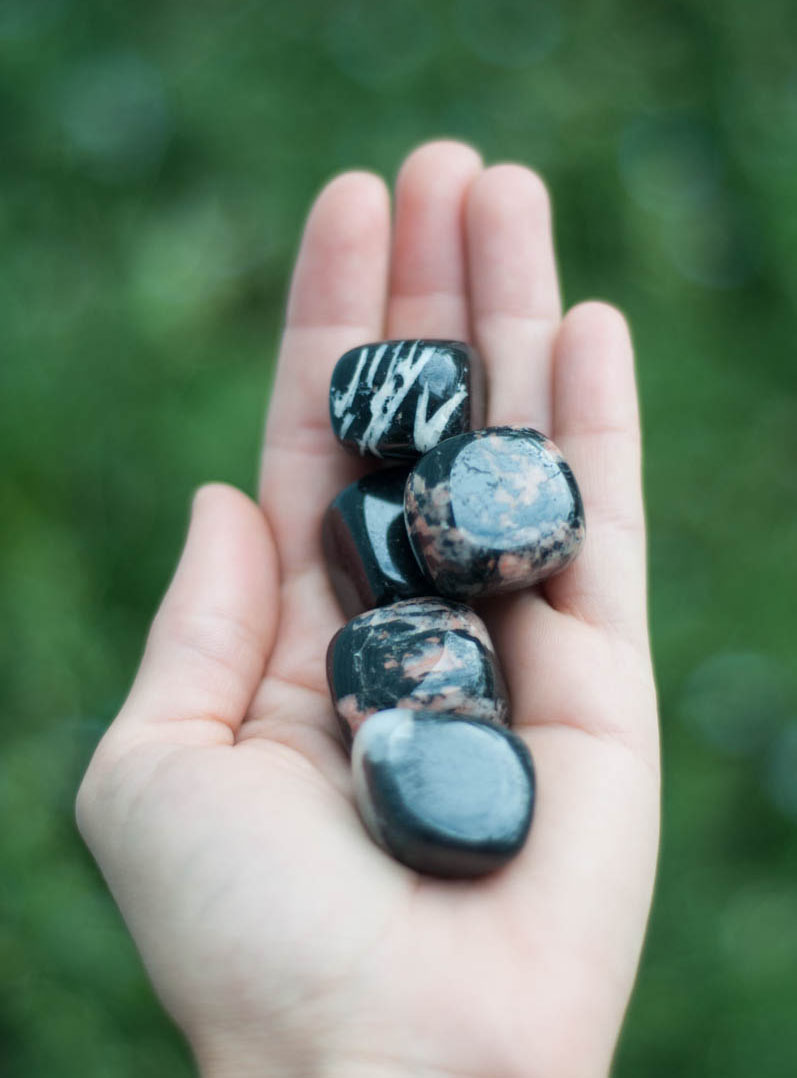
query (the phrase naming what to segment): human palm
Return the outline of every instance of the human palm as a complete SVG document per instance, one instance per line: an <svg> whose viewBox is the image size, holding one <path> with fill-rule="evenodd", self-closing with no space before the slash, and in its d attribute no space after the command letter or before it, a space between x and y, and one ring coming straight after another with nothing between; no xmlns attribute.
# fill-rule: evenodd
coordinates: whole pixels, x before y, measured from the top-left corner
<svg viewBox="0 0 797 1078"><path fill-rule="evenodd" d="M644 538L633 361L623 317L605 305L585 303L561 320L547 200L539 179L518 165L484 169L473 150L457 143L433 143L412 153L399 175L392 243L387 191L374 175L350 172L327 185L310 214L298 260L267 426L259 508L228 486L207 486L197 496L184 555L155 622L132 693L97 750L78 797L78 820L133 933L156 988L209 1075L428 1076L594 1078L606 1075L635 974L650 900L658 835L658 759L655 698L646 631ZM489 383L488 422L536 427L553 436L581 482L588 536L580 558L545 586L494 601L483 611L507 675L515 727L535 758L538 788L535 818L524 851L503 870L475 881L439 881L404 868L372 843L356 815L346 757L337 737L323 671L327 643L342 622L320 558L320 517L332 496L363 469L333 442L326 405L330 370L343 351L367 341L403 336L472 339L485 357Z"/></svg>

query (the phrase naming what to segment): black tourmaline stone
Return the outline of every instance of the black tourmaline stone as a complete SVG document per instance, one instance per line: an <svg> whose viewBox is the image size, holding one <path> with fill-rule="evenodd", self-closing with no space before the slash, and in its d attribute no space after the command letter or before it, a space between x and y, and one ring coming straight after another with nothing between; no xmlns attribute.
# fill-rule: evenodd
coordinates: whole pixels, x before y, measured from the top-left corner
<svg viewBox="0 0 797 1078"><path fill-rule="evenodd" d="M504 682L491 641L482 620L468 607L442 599L425 598L401 601L363 614L349 622L331 641L327 655L327 674L332 698L346 747L365 720L378 711L394 707L427 710L456 717L470 716L501 724L508 723L509 709Z"/></svg>
<svg viewBox="0 0 797 1078"><path fill-rule="evenodd" d="M355 796L361 816L372 837L402 863L420 872L447 877L475 877L499 868L519 852L528 834L534 805L534 775L532 761L524 742L507 730L479 720L446 717L433 713L397 708L379 712L364 723L353 742L352 767Z"/></svg>
<svg viewBox="0 0 797 1078"><path fill-rule="evenodd" d="M479 355L465 343L443 340L399 340L363 345L344 354L333 369L330 391L330 414L333 432L344 447L365 455L413 460L447 438L479 426L484 416L483 370Z"/></svg>
<svg viewBox="0 0 797 1078"><path fill-rule="evenodd" d="M345 615L349 618L363 611L402 599L431 594L434 590L421 572L408 540L404 518L404 493L408 468L400 467L382 470L366 476L346 487L331 503L324 518L322 530L323 543L330 579Z"/></svg>
<svg viewBox="0 0 797 1078"><path fill-rule="evenodd" d="M532 585L562 570L577 554L585 536L583 506L575 478L554 444L538 431L497 426L464 434L441 443L418 461L408 479L405 497L405 515L408 532L418 559L438 593L462 599L505 592Z"/></svg>

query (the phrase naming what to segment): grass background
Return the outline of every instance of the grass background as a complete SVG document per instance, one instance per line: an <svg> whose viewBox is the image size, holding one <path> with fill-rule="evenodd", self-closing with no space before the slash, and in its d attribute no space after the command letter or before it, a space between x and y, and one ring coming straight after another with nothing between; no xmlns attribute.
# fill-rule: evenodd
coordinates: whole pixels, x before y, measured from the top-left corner
<svg viewBox="0 0 797 1078"><path fill-rule="evenodd" d="M665 767L663 853L649 940L615 1076L765 1078L797 1074L797 695L794 654L797 446L794 314L797 291L797 79L793 47L797 8L788 0L647 1L465 0L239 2L67 0L4 0L0 7L0 505L0 632L0 1074L9 1078L92 1078L191 1074L189 1057L154 1000L130 942L72 823L73 794L93 745L123 699L153 609L173 567L193 487L212 477L251 487L289 267L308 202L328 175L347 167L375 168L392 178L403 155L420 140L445 134L472 140L490 160L519 159L539 169L552 190L566 301L603 296L627 310L636 338L644 413L654 646L661 696Z"/></svg>

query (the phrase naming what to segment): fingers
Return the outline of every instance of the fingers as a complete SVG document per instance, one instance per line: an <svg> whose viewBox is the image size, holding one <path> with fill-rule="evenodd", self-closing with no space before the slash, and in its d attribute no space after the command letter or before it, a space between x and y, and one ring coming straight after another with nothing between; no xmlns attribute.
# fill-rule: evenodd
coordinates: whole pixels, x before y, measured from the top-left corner
<svg viewBox="0 0 797 1078"><path fill-rule="evenodd" d="M261 480L261 500L272 523L284 572L289 575L316 564L319 559L319 522L330 497L358 474L358 464L341 451L331 432L328 407L329 380L336 361L349 348L382 337L390 236L389 197L383 181L369 173L347 173L333 180L322 191L312 209L306 225L290 293L287 320L269 412Z"/></svg>
<svg viewBox="0 0 797 1078"><path fill-rule="evenodd" d="M408 157L401 168L396 185L395 236L391 270L391 292L387 321L387 335L392 338L417 337L468 339L469 327L463 212L468 189L481 170L481 157L470 147L459 142L439 141L423 145Z"/></svg>
<svg viewBox="0 0 797 1078"><path fill-rule="evenodd" d="M188 536L177 570L152 626L142 663L124 708L111 729L136 739L153 738L184 744L231 744L258 684L273 643L278 613L278 583L276 550L266 521L258 507L239 491L222 485L202 487L195 497Z"/></svg>
<svg viewBox="0 0 797 1078"><path fill-rule="evenodd" d="M587 531L584 549L572 565L563 573L549 580L546 590L550 602L558 609L574 614L584 621L615 629L644 645L646 640L646 599L644 518L641 487L639 421L632 346L624 316L608 305L590 302L572 309L564 320L554 345L553 436L576 475L584 501Z"/></svg>
<svg viewBox="0 0 797 1078"><path fill-rule="evenodd" d="M551 346L560 315L560 297L552 237L550 203L544 183L533 172L515 164L505 164L488 168L473 182L468 195L466 216L468 257L474 337L487 365L490 385L488 423L493 424L526 425L550 433L551 411Z"/></svg>

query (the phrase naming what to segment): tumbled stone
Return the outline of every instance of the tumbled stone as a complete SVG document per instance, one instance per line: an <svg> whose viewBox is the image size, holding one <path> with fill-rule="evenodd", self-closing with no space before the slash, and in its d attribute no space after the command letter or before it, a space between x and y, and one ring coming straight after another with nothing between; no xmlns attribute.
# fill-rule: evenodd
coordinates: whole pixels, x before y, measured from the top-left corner
<svg viewBox="0 0 797 1078"><path fill-rule="evenodd" d="M565 568L577 554L586 534L582 502L574 476L555 445L541 433L527 428L495 427L459 435L438 445L418 461L409 476L405 496L405 515L409 537L420 563L439 594L463 599L506 592L533 585Z"/></svg>
<svg viewBox="0 0 797 1078"><path fill-rule="evenodd" d="M428 710L455 716L471 716L502 724L508 723L509 708L505 685L493 647L483 622L472 610L460 604L437 598L404 600L354 617L331 641L327 655L327 674L332 699L345 745L349 747L355 732L369 716L380 710L395 707Z"/></svg>
<svg viewBox="0 0 797 1078"><path fill-rule="evenodd" d="M408 470L407 466L386 469L370 474L347 486L331 503L325 515L322 528L323 545L330 579L345 615L349 618L363 611L402 599L430 594L434 590L421 571L410 545L404 521L404 492Z"/></svg>
<svg viewBox="0 0 797 1078"><path fill-rule="evenodd" d="M399 708L379 712L367 720L358 731L352 751L352 774L356 801L364 823L375 841L408 867L424 873L449 877L473 877L495 870L515 856L523 846L530 827L534 802L534 775L531 756L523 741L509 731L480 720L444 717L439 714Z"/></svg>
<svg viewBox="0 0 797 1078"><path fill-rule="evenodd" d="M365 455L413 460L445 439L481 425L484 415L483 370L479 355L465 343L445 340L393 340L363 346L350 350L339 359L333 371L330 390L330 414L333 432L344 447Z"/></svg>

